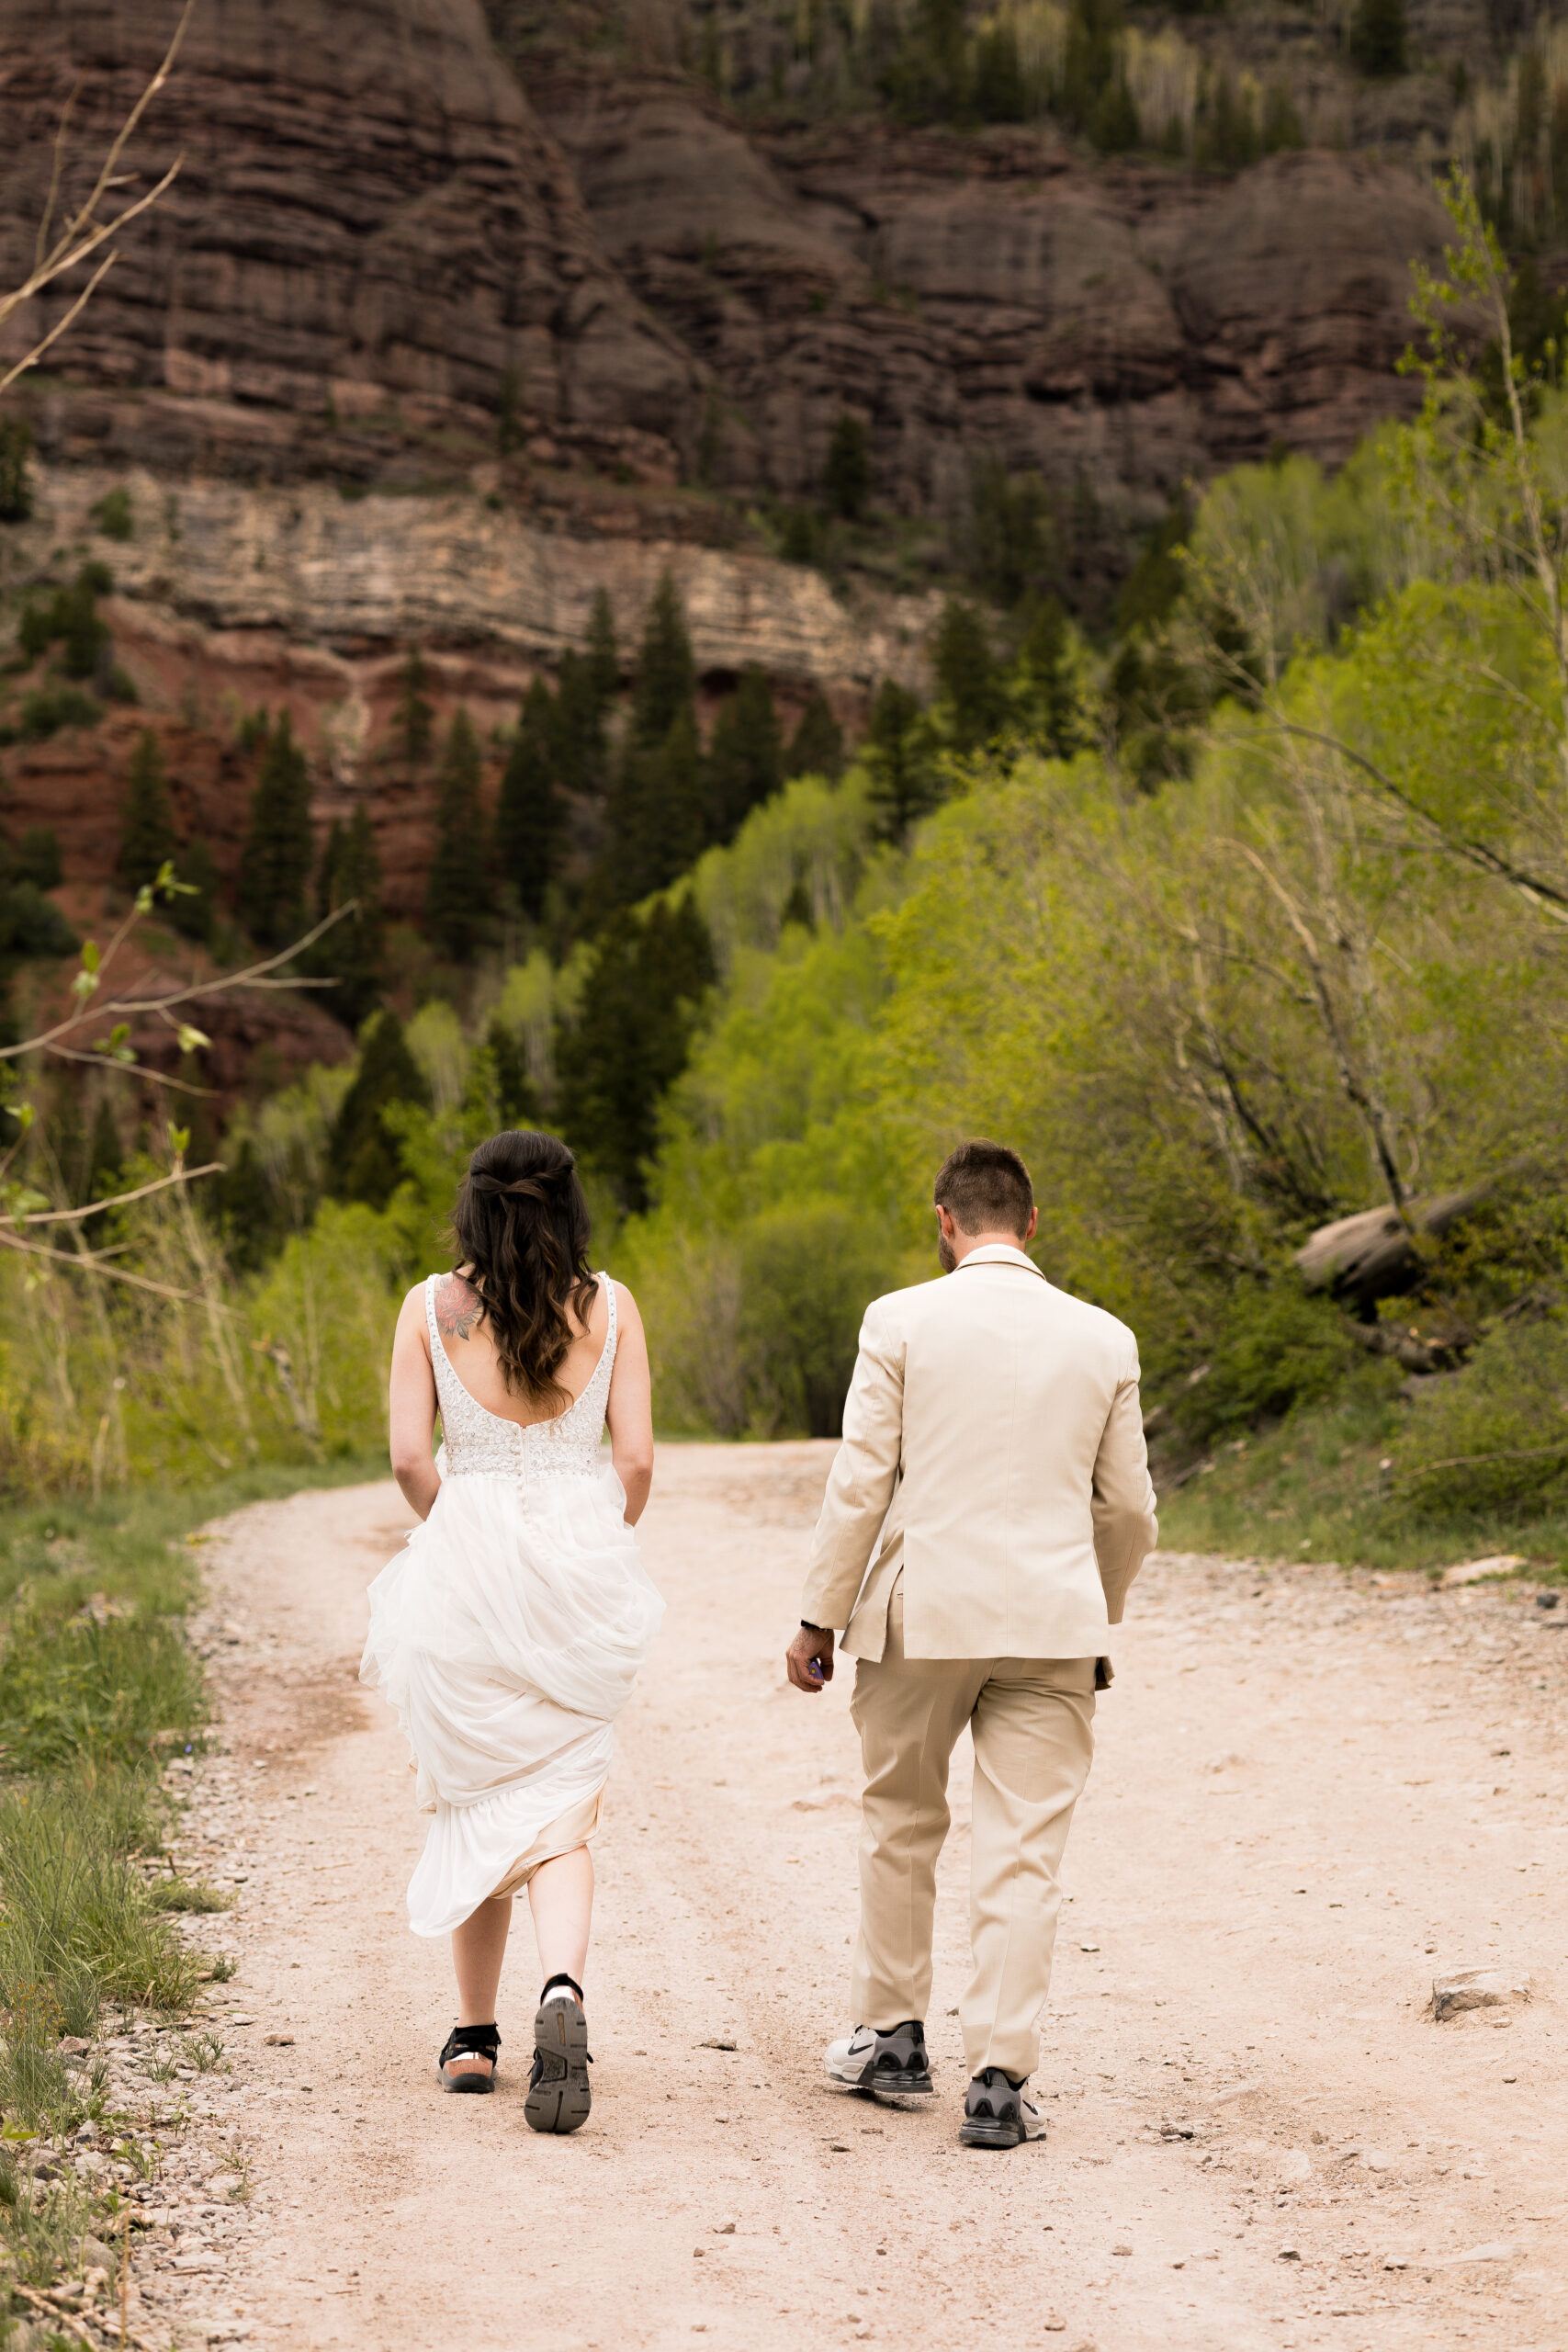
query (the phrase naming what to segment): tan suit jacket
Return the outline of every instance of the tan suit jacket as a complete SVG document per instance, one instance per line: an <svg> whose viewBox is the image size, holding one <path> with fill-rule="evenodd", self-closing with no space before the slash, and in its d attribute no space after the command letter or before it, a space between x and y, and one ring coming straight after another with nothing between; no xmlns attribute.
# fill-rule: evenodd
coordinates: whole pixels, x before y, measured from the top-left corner
<svg viewBox="0 0 1568 2352"><path fill-rule="evenodd" d="M843 1652L875 1661L883 1656L889 1593L902 1574L904 1655L911 1658L1064 1658L1098 1655L1158 1530L1142 1429L1135 1338L1113 1317L1051 1285L1020 1250L991 1244L968 1255L950 1276L876 1299L866 1311L842 1430L813 1543L802 1608L805 1620L844 1632Z"/></svg>

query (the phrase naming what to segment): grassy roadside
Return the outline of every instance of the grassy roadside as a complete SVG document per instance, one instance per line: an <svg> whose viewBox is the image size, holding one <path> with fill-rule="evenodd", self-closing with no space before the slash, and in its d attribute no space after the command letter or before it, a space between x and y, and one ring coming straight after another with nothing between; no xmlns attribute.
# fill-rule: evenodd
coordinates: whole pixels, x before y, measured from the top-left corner
<svg viewBox="0 0 1568 2352"><path fill-rule="evenodd" d="M253 1501L385 1475L380 1455L311 1470L267 1466L188 1491L133 1490L96 1504L65 1497L9 1510L0 1527L0 2342L38 2352L46 2345L99 2341L93 2327L109 2330L117 2244L123 2251L132 2194L156 2158L143 2123L112 2110L107 2069L93 2049L113 2010L124 2025L140 2010L172 2025L186 2019L204 1985L230 1971L177 1928L176 1915L224 1909L225 1899L159 1868L174 1805L164 1777L170 1758L199 1745L209 1718L203 1677L181 1622L199 1594L199 1555L186 1540L205 1522Z"/></svg>
<svg viewBox="0 0 1568 2352"><path fill-rule="evenodd" d="M1175 1550L1300 1561L1314 1559L1432 1575L1461 1561L1505 1553L1523 1556L1529 1575L1547 1581L1568 1581L1568 1510L1541 1514L1483 1509L1416 1516L1393 1465L1409 1411L1385 1382L1369 1377L1327 1405L1301 1408L1269 1429L1221 1444L1179 1487L1161 1495L1161 1545Z"/></svg>

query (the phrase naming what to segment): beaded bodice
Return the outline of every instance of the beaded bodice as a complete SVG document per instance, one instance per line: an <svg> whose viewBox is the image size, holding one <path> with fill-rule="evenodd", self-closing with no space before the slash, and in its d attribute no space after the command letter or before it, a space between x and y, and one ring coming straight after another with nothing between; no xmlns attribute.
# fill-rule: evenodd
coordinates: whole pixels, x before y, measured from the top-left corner
<svg viewBox="0 0 1568 2352"><path fill-rule="evenodd" d="M615 1293L607 1274L600 1273L608 1306L607 1331L600 1359L583 1392L562 1415L525 1427L485 1409L462 1384L450 1361L434 1316L434 1286L440 1276L431 1275L425 1285L425 1307L444 1439L440 1464L444 1476L501 1472L528 1482L565 1476L588 1476L596 1473L616 1344Z"/></svg>

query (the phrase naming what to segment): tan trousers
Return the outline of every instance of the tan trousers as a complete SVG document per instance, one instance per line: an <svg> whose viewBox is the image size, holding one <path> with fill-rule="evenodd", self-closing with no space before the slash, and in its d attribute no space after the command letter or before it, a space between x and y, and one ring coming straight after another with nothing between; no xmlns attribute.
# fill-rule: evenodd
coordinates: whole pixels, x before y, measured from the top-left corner
<svg viewBox="0 0 1568 2352"><path fill-rule="evenodd" d="M1058 1873L1072 1814L1092 1762L1095 1659L905 1659L901 1589L890 1598L886 1649L880 1662L858 1661L852 1713L861 1735L865 1780L860 1850L861 1918L852 1975L852 2020L883 2030L926 2016L931 1989L936 1862L951 1822L946 1792L950 1756L965 1724L971 1727L975 1755L972 1825L971 1934L974 1967L959 2009L969 2075L996 2064L1016 2078L1032 2075L1040 2056L1036 2020L1048 1991L1061 1892Z"/></svg>

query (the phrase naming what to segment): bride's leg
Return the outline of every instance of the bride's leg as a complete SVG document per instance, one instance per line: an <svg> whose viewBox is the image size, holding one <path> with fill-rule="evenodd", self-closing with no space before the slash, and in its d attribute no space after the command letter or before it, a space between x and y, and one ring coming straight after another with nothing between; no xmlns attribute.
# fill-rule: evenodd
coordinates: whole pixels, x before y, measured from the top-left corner
<svg viewBox="0 0 1568 2352"><path fill-rule="evenodd" d="M538 1866L528 1881L528 1892L543 1980L562 1973L581 1985L589 1942L594 1877L590 1849L584 1845Z"/></svg>
<svg viewBox="0 0 1568 2352"><path fill-rule="evenodd" d="M459 2023L465 2025L491 2024L495 2019L498 1991L512 1916L512 1896L487 1899L453 1932L452 1950L459 1999ZM479 2057L461 2057L450 2062L449 2072L491 2073L490 2062Z"/></svg>

